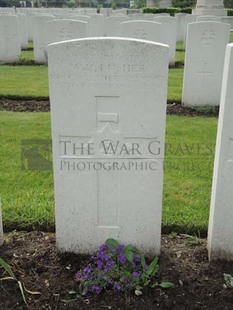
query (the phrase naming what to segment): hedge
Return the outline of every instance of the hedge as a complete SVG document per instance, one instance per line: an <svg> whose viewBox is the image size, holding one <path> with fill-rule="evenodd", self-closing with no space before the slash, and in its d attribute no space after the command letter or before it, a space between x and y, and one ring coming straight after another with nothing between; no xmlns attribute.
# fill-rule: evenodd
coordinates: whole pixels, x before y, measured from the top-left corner
<svg viewBox="0 0 233 310"><path fill-rule="evenodd" d="M173 16L178 13L186 13L191 14L192 12L192 8L190 7L185 8L181 8L171 7L167 8L149 7L144 7L143 9L142 7L142 12L145 13L150 13L154 14L163 13L167 13ZM229 16L233 16L233 9L227 9L227 15Z"/></svg>

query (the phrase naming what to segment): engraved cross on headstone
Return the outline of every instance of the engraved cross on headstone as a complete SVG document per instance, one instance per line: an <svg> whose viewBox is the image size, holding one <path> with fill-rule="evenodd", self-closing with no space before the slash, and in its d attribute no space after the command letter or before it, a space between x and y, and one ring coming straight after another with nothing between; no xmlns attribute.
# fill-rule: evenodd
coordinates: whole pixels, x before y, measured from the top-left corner
<svg viewBox="0 0 233 310"><path fill-rule="evenodd" d="M202 75L202 87L204 88L205 86L208 75L209 75L213 73L212 71L208 71L207 68L207 63L204 63L204 69L201 71L196 72L201 75Z"/></svg>
<svg viewBox="0 0 233 310"><path fill-rule="evenodd" d="M96 172L97 182L97 226L102 227L119 228L119 178L118 172L113 170L109 171L102 170ZM97 113L97 124L96 132L97 136L100 135L99 143L100 143L107 138L112 144L114 144L119 135L119 114L117 113L118 107L117 100L118 102L119 97L96 97Z"/></svg>

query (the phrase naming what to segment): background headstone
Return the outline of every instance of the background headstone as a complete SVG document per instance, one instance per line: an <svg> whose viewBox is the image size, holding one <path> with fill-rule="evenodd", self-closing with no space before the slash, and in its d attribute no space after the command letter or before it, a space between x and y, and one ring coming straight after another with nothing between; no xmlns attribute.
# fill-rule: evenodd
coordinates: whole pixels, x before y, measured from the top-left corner
<svg viewBox="0 0 233 310"><path fill-rule="evenodd" d="M214 168L212 189L210 213L208 233L208 244L209 260L215 260L219 259L228 260L233 260L233 209L232 205L233 197L233 117L233 86L233 44L229 44L226 50L226 54L223 77L220 110L218 125L217 137Z"/></svg>
<svg viewBox="0 0 233 310"><path fill-rule="evenodd" d="M62 19L58 19L60 20L53 20L46 22L45 27L45 31L44 35L46 36L46 46L49 44L61 41L76 39L83 38L87 36L87 23L82 21L67 19L69 20ZM46 49L47 51L47 46Z"/></svg>
<svg viewBox="0 0 233 310"><path fill-rule="evenodd" d="M167 16L156 16L153 21L161 23L161 43L167 44L169 47L169 63L170 65L174 65L175 64L176 52L176 45L177 25L177 19L173 17Z"/></svg>
<svg viewBox="0 0 233 310"><path fill-rule="evenodd" d="M60 251L71 251L79 253L92 253L108 238L114 238L123 243L130 243L136 246L146 254L154 255L160 252L163 163L165 131L168 65L168 46L147 41L118 38L90 38L52 44L48 48L49 79L52 123L56 216L56 230L57 244Z"/></svg>
<svg viewBox="0 0 233 310"><path fill-rule="evenodd" d="M37 15L39 16L35 16L32 18L32 22L34 26L33 31L33 40L34 54L34 58L35 62L41 64L47 64L46 47L47 47L46 43L46 31L45 33L46 26L46 22L47 22L56 18L52 15Z"/></svg>
<svg viewBox="0 0 233 310"><path fill-rule="evenodd" d="M18 25L18 20L19 18L15 15L7 15L1 14L0 17L0 62L7 63L12 63L19 62L21 50L19 32Z"/></svg>
<svg viewBox="0 0 233 310"><path fill-rule="evenodd" d="M105 29L106 27L106 36L113 37L119 37L121 33L121 28L120 23L123 22L127 21L130 19L126 16L121 16L119 17L115 16L111 16L109 17L108 17L105 24L106 24Z"/></svg>
<svg viewBox="0 0 233 310"><path fill-rule="evenodd" d="M137 20L133 21L121 22L121 29L120 36L123 37L140 39L153 41L162 43L162 27L161 23L157 22L148 21L142 20L143 21Z"/></svg>
<svg viewBox="0 0 233 310"><path fill-rule="evenodd" d="M221 22L221 17L219 16L203 15L201 16L197 16L196 22L197 20L197 22L210 21L214 21Z"/></svg>
<svg viewBox="0 0 233 310"><path fill-rule="evenodd" d="M184 13L178 13L174 15L177 20L177 36L176 41L179 42L184 42L185 38L185 28L186 24L185 23L185 19L188 14Z"/></svg>
<svg viewBox="0 0 233 310"><path fill-rule="evenodd" d="M214 106L218 106L220 102L220 98L222 79L224 59L226 46L229 41L230 31L230 25L217 22L197 22L188 24L188 29L187 33L186 46L185 65L184 69L183 90L182 101L184 106L201 106L205 105Z"/></svg>

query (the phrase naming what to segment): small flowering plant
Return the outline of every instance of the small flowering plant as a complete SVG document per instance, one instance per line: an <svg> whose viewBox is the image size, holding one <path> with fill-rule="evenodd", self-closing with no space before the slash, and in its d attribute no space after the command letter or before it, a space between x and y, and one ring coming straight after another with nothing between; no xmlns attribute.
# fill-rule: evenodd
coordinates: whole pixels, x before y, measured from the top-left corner
<svg viewBox="0 0 233 310"><path fill-rule="evenodd" d="M149 266L146 264L145 257L139 252L137 248L131 245L124 245L120 244L114 239L107 239L105 243L99 247L96 255L91 257L87 265L81 270L76 273L76 279L79 285L79 292L83 295L92 294L98 294L107 289L112 289L116 291L123 291L134 290L136 295L141 295L143 288L148 287L152 288L158 286L165 288L173 287L173 283L166 282L158 283L154 277L159 268L157 258L154 259Z"/></svg>

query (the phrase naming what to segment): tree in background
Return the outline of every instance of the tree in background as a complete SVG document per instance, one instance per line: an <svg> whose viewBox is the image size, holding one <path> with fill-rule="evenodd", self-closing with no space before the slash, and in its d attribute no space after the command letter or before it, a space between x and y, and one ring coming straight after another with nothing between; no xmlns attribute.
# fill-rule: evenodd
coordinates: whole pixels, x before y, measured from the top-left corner
<svg viewBox="0 0 233 310"><path fill-rule="evenodd" d="M172 3L173 7L185 8L186 7L194 7L196 4L196 0L172 0Z"/></svg>
<svg viewBox="0 0 233 310"><path fill-rule="evenodd" d="M233 8L233 0L224 0L224 4L225 8Z"/></svg>

